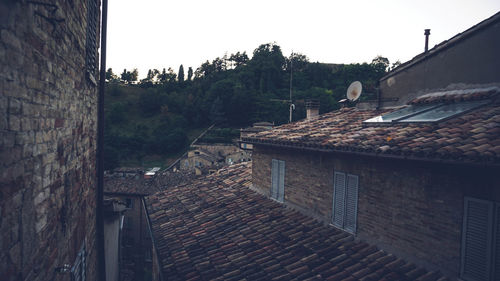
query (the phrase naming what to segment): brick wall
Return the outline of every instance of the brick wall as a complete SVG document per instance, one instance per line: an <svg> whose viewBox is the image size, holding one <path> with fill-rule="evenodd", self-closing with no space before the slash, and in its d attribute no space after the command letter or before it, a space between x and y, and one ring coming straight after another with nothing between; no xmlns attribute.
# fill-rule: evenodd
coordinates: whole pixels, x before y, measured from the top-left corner
<svg viewBox="0 0 500 281"><path fill-rule="evenodd" d="M457 276L459 271L461 234L464 196L500 201L500 191L494 188L500 186L500 178L493 168L455 166L350 155L343 155L280 149L256 146L253 153L253 187L268 196L271 184L271 162L273 158L285 161L285 203L309 215L330 223L331 219L333 192L333 170L341 171L359 176L359 189L356 237L379 246L379 247L430 269L441 269L446 275Z"/></svg>
<svg viewBox="0 0 500 281"><path fill-rule="evenodd" d="M85 75L85 58L87 10L86 1L81 0L65 1L61 0L45 1L54 5L42 5L37 1L18 1L9 0L0 2L0 178L0 275L2 280L69 280L69 275L56 273L54 268L67 264L72 265L81 246L85 244L87 251L87 280L96 280L95 216L96 158L97 87Z"/></svg>

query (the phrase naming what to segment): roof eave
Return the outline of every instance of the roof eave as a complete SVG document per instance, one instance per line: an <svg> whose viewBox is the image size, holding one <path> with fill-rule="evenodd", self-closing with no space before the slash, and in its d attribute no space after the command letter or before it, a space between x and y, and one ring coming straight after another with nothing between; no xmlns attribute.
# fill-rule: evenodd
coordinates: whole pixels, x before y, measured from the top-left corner
<svg viewBox="0 0 500 281"><path fill-rule="evenodd" d="M400 155L384 153L374 152L352 151L334 149L330 149L318 147L310 147L305 145L301 145L279 144L268 142L257 142L245 141L254 145L258 145L291 149L306 151L311 151L327 153L331 153L346 154L363 156L376 157L381 157L389 159L394 159L414 161L435 163L444 164L460 165L477 166L483 166L500 167L500 163L494 162L487 162L469 161L465 160L465 161L446 159L440 158L430 158L407 155Z"/></svg>

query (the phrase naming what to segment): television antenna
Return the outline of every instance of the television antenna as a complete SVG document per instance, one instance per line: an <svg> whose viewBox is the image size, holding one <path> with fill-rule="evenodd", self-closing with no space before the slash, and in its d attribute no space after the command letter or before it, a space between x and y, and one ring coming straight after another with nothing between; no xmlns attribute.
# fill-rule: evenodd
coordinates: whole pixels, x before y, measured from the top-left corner
<svg viewBox="0 0 500 281"><path fill-rule="evenodd" d="M293 75L293 50L292 50L290 62L290 83L289 90L290 88L289 95L289 100L271 99L269 100L273 101L277 101L279 102L288 103L289 105L289 123L293 122L292 121L292 114L294 109L295 111L295 104L293 104L292 99L292 95Z"/></svg>
<svg viewBox="0 0 500 281"><path fill-rule="evenodd" d="M357 81L355 81L351 83L347 90L347 91L346 95L348 100L352 102L357 100L360 96L362 92L362 86L361 82Z"/></svg>

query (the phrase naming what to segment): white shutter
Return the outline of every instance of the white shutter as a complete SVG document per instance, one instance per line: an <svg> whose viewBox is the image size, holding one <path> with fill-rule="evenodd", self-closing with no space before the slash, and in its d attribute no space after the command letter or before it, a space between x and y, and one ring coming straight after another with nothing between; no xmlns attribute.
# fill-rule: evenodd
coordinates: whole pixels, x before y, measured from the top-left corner
<svg viewBox="0 0 500 281"><path fill-rule="evenodd" d="M276 199L277 199L278 195L277 192L278 192L279 172L279 164L278 160L274 159L272 159L272 163L271 178L272 176L271 182L272 180L271 189L271 195L270 193L271 198Z"/></svg>
<svg viewBox="0 0 500 281"><path fill-rule="evenodd" d="M498 281L500 281L500 203L496 203L495 206L495 220L493 225L494 229L494 245L493 249L495 254L494 253L493 262L493 280Z"/></svg>
<svg viewBox="0 0 500 281"><path fill-rule="evenodd" d="M493 206L493 202L466 197L464 199L464 216L462 236L461 277L468 281L485 281L490 280L491 268L492 244L492 236Z"/></svg>
<svg viewBox="0 0 500 281"><path fill-rule="evenodd" d="M281 161L280 159L279 164L279 178L278 191L277 200L281 202L284 202L284 190L285 172L285 161Z"/></svg>
<svg viewBox="0 0 500 281"><path fill-rule="evenodd" d="M358 176L348 174L347 177L345 207L345 212L344 229L349 232L354 233L356 232L357 207L358 199Z"/></svg>
<svg viewBox="0 0 500 281"><path fill-rule="evenodd" d="M343 228L344 222L345 200L346 178L345 173L338 172L334 172L334 181L333 204L333 208L332 223L339 228Z"/></svg>

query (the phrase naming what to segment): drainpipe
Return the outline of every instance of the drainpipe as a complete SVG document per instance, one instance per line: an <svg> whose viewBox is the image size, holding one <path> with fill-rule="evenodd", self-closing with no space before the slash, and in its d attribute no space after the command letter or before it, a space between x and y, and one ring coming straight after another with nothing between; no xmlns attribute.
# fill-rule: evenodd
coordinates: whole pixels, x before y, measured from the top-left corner
<svg viewBox="0 0 500 281"><path fill-rule="evenodd" d="M98 129L97 142L97 170L96 219L96 235L98 271L98 280L102 281L106 281L105 253L104 238L103 202L104 170L103 163L104 165L104 100L105 84L106 62L106 46L107 24L107 14L108 0L102 0L102 10L101 33L101 50L100 73L99 83L98 106L98 116L97 125Z"/></svg>
<svg viewBox="0 0 500 281"><path fill-rule="evenodd" d="M430 33L430 29L426 29L424 30L425 40L425 52L429 51L428 50L428 42Z"/></svg>

